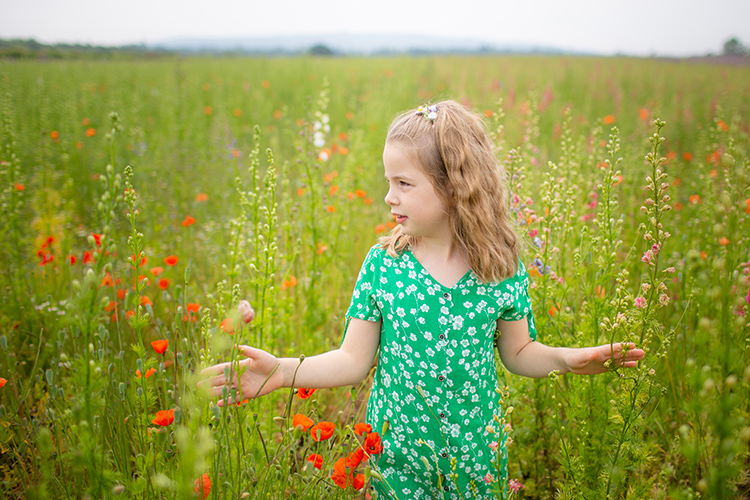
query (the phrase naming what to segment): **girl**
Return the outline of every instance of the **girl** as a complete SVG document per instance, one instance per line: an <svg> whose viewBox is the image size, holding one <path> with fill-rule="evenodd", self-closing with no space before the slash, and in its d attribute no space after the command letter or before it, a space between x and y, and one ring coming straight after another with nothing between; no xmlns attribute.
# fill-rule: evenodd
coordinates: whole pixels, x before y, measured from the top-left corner
<svg viewBox="0 0 750 500"><path fill-rule="evenodd" d="M552 371L592 374L605 372L610 362L622 367L634 367L645 352L628 343L576 349L549 347L535 341L536 331L528 292L529 278L520 258L522 246L509 217L504 173L494 156L492 145L480 118L453 101L445 101L397 116L388 132L382 159L389 188L385 199L398 226L368 252L358 277L347 316L347 325L341 348L300 361L296 358L278 358L257 348L243 346L242 398L264 395L276 389L291 386L295 370L297 387L326 388L358 384L367 374L378 351L379 359L368 403L367 420L375 430L387 429L381 437L384 449L377 466L385 481L373 481L380 498L488 498L492 493L487 474L501 485L508 479L504 433L494 415L502 416L493 348L494 341L504 365L513 373L531 377L545 377ZM223 363L202 371L212 395L220 396L223 387L238 388L236 377L226 380ZM240 315L249 315L249 303L240 303Z"/></svg>

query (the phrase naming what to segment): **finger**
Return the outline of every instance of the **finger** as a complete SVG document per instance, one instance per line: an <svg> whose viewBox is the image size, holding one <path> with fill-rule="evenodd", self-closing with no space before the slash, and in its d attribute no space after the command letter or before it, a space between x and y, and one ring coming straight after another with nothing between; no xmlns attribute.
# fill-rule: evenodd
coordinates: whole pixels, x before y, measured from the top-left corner
<svg viewBox="0 0 750 500"><path fill-rule="evenodd" d="M240 352L247 358L253 360L257 360L261 355L265 353L263 350L245 345L238 345L237 347Z"/></svg>
<svg viewBox="0 0 750 500"><path fill-rule="evenodd" d="M203 369L200 373L201 377L206 377L213 376L224 373L225 367L231 366L232 362L226 362L218 364Z"/></svg>

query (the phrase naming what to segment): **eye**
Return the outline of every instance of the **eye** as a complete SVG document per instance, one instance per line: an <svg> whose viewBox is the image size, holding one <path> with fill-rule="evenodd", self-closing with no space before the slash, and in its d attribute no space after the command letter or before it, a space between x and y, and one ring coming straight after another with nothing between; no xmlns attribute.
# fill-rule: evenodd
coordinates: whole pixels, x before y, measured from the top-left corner
<svg viewBox="0 0 750 500"><path fill-rule="evenodd" d="M404 181L399 181L399 184L403 186L409 186L410 184L408 182Z"/></svg>

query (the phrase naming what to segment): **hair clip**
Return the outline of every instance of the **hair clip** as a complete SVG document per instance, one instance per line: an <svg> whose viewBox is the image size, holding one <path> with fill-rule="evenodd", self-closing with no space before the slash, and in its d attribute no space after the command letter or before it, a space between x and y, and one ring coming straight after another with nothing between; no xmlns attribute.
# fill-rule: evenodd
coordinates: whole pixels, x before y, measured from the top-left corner
<svg viewBox="0 0 750 500"><path fill-rule="evenodd" d="M436 118L438 109L436 105L429 105L431 106L421 105L417 110L414 115L420 115L425 117L429 121L430 121L433 126Z"/></svg>

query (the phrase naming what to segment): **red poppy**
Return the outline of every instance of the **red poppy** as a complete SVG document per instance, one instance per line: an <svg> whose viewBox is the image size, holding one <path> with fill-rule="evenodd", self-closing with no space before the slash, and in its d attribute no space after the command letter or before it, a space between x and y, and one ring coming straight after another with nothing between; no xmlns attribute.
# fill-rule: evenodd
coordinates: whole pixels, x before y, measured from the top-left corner
<svg viewBox="0 0 750 500"><path fill-rule="evenodd" d="M312 455L308 456L306 460L312 463L314 467L320 470L322 469L323 458L322 455L318 454L310 454Z"/></svg>
<svg viewBox="0 0 750 500"><path fill-rule="evenodd" d="M141 253L141 260L139 264L138 263L139 267L145 265L147 261L145 254ZM137 261L137 257L136 255L132 255L131 260L131 265L134 266L136 261Z"/></svg>
<svg viewBox="0 0 750 500"><path fill-rule="evenodd" d="M205 193L198 193L196 196L196 201L199 203L206 202L208 199L208 195Z"/></svg>
<svg viewBox="0 0 750 500"><path fill-rule="evenodd" d="M372 427L370 424L366 423L359 423L354 425L354 430L357 435L363 436L368 434L372 432Z"/></svg>
<svg viewBox="0 0 750 500"><path fill-rule="evenodd" d="M151 267L150 271L153 275L157 277L161 274L163 273L163 268L159 266L157 266L152 268Z"/></svg>
<svg viewBox="0 0 750 500"><path fill-rule="evenodd" d="M6 385L7 381L8 380L4 378L0 378L0 388L4 387Z"/></svg>
<svg viewBox="0 0 750 500"><path fill-rule="evenodd" d="M15 183L14 185L14 189L18 191L24 191L25 189L25 185L20 183Z"/></svg>
<svg viewBox="0 0 750 500"><path fill-rule="evenodd" d="M191 226L192 225L196 223L196 219L193 217L188 215L182 222L182 226L185 227Z"/></svg>
<svg viewBox="0 0 750 500"><path fill-rule="evenodd" d="M152 305L152 303L150 299L147 296L143 295L140 299L140 305L146 306L147 305Z"/></svg>
<svg viewBox="0 0 750 500"><path fill-rule="evenodd" d="M223 332L233 334L235 330L237 324L237 320L230 317L225 319L220 323L220 327Z"/></svg>
<svg viewBox="0 0 750 500"><path fill-rule="evenodd" d="M310 431L314 441L322 441L330 439L332 436L336 425L331 422L323 421L312 427L311 427Z"/></svg>
<svg viewBox="0 0 750 500"><path fill-rule="evenodd" d="M96 246L101 246L101 240L102 234L99 234L93 233L91 236L94 238Z"/></svg>
<svg viewBox="0 0 750 500"><path fill-rule="evenodd" d="M301 427L303 432L308 430L313 424L313 420L302 414L295 414L293 418L293 427L298 428L296 427Z"/></svg>
<svg viewBox="0 0 750 500"><path fill-rule="evenodd" d="M212 484L209 475L206 473L200 477L195 480L194 492L197 493L199 498L204 499L208 498L210 493Z"/></svg>
<svg viewBox="0 0 750 500"><path fill-rule="evenodd" d="M354 478L352 482L355 490L359 490L363 488L365 482L365 478L364 474L357 474Z"/></svg>
<svg viewBox="0 0 750 500"><path fill-rule="evenodd" d="M281 287L282 290L296 286L297 282L296 276L292 275L289 279L285 279L282 284Z"/></svg>
<svg viewBox="0 0 750 500"><path fill-rule="evenodd" d="M297 390L297 394L300 399L306 399L310 397L317 389L299 388Z"/></svg>
<svg viewBox="0 0 750 500"><path fill-rule="evenodd" d="M152 367L147 370L145 374L145 378L147 379L151 376L156 372L156 369ZM135 373L137 378L141 378L142 374L139 369Z"/></svg>
<svg viewBox="0 0 750 500"><path fill-rule="evenodd" d="M615 121L615 117L612 115L606 115L603 120L604 124L609 125L613 124Z"/></svg>
<svg viewBox="0 0 750 500"><path fill-rule="evenodd" d="M70 265L72 265L76 263L77 259L74 255L70 255L67 260Z"/></svg>
<svg viewBox="0 0 750 500"><path fill-rule="evenodd" d="M380 437L379 433L375 432L367 435L363 446L366 453L369 455L379 454L382 450L382 446Z"/></svg>
<svg viewBox="0 0 750 500"><path fill-rule="evenodd" d="M367 460L367 456L365 456L364 450L359 446L355 451L351 453L347 456L346 461L347 466L353 469L360 465L361 462Z"/></svg>
<svg viewBox="0 0 750 500"><path fill-rule="evenodd" d="M83 263L86 264L93 264L95 261L90 251L85 251L83 255Z"/></svg>
<svg viewBox="0 0 750 500"><path fill-rule="evenodd" d="M169 266L175 266L177 263L179 259L178 257L174 255L170 255L164 259L165 264Z"/></svg>
<svg viewBox="0 0 750 500"><path fill-rule="evenodd" d="M152 341L151 344L156 353L160 354L164 354L168 348L169 340L165 340L164 339L160 340Z"/></svg>
<svg viewBox="0 0 750 500"><path fill-rule="evenodd" d="M169 286L170 282L167 278L161 278L158 283L158 287L162 289L162 290L166 290Z"/></svg>
<svg viewBox="0 0 750 500"><path fill-rule="evenodd" d="M174 420L174 408L169 410L162 410L157 412L156 417L152 422L153 424L158 425L163 427L171 424Z"/></svg>
<svg viewBox="0 0 750 500"><path fill-rule="evenodd" d="M106 273L105 277L104 277L100 286L101 287L109 286L113 286L113 281L111 275L108 273Z"/></svg>
<svg viewBox="0 0 750 500"><path fill-rule="evenodd" d="M344 457L339 458L334 465L334 471L331 477L335 484L343 489L345 489L350 482L353 483L353 475L350 469L347 475L346 458Z"/></svg>

